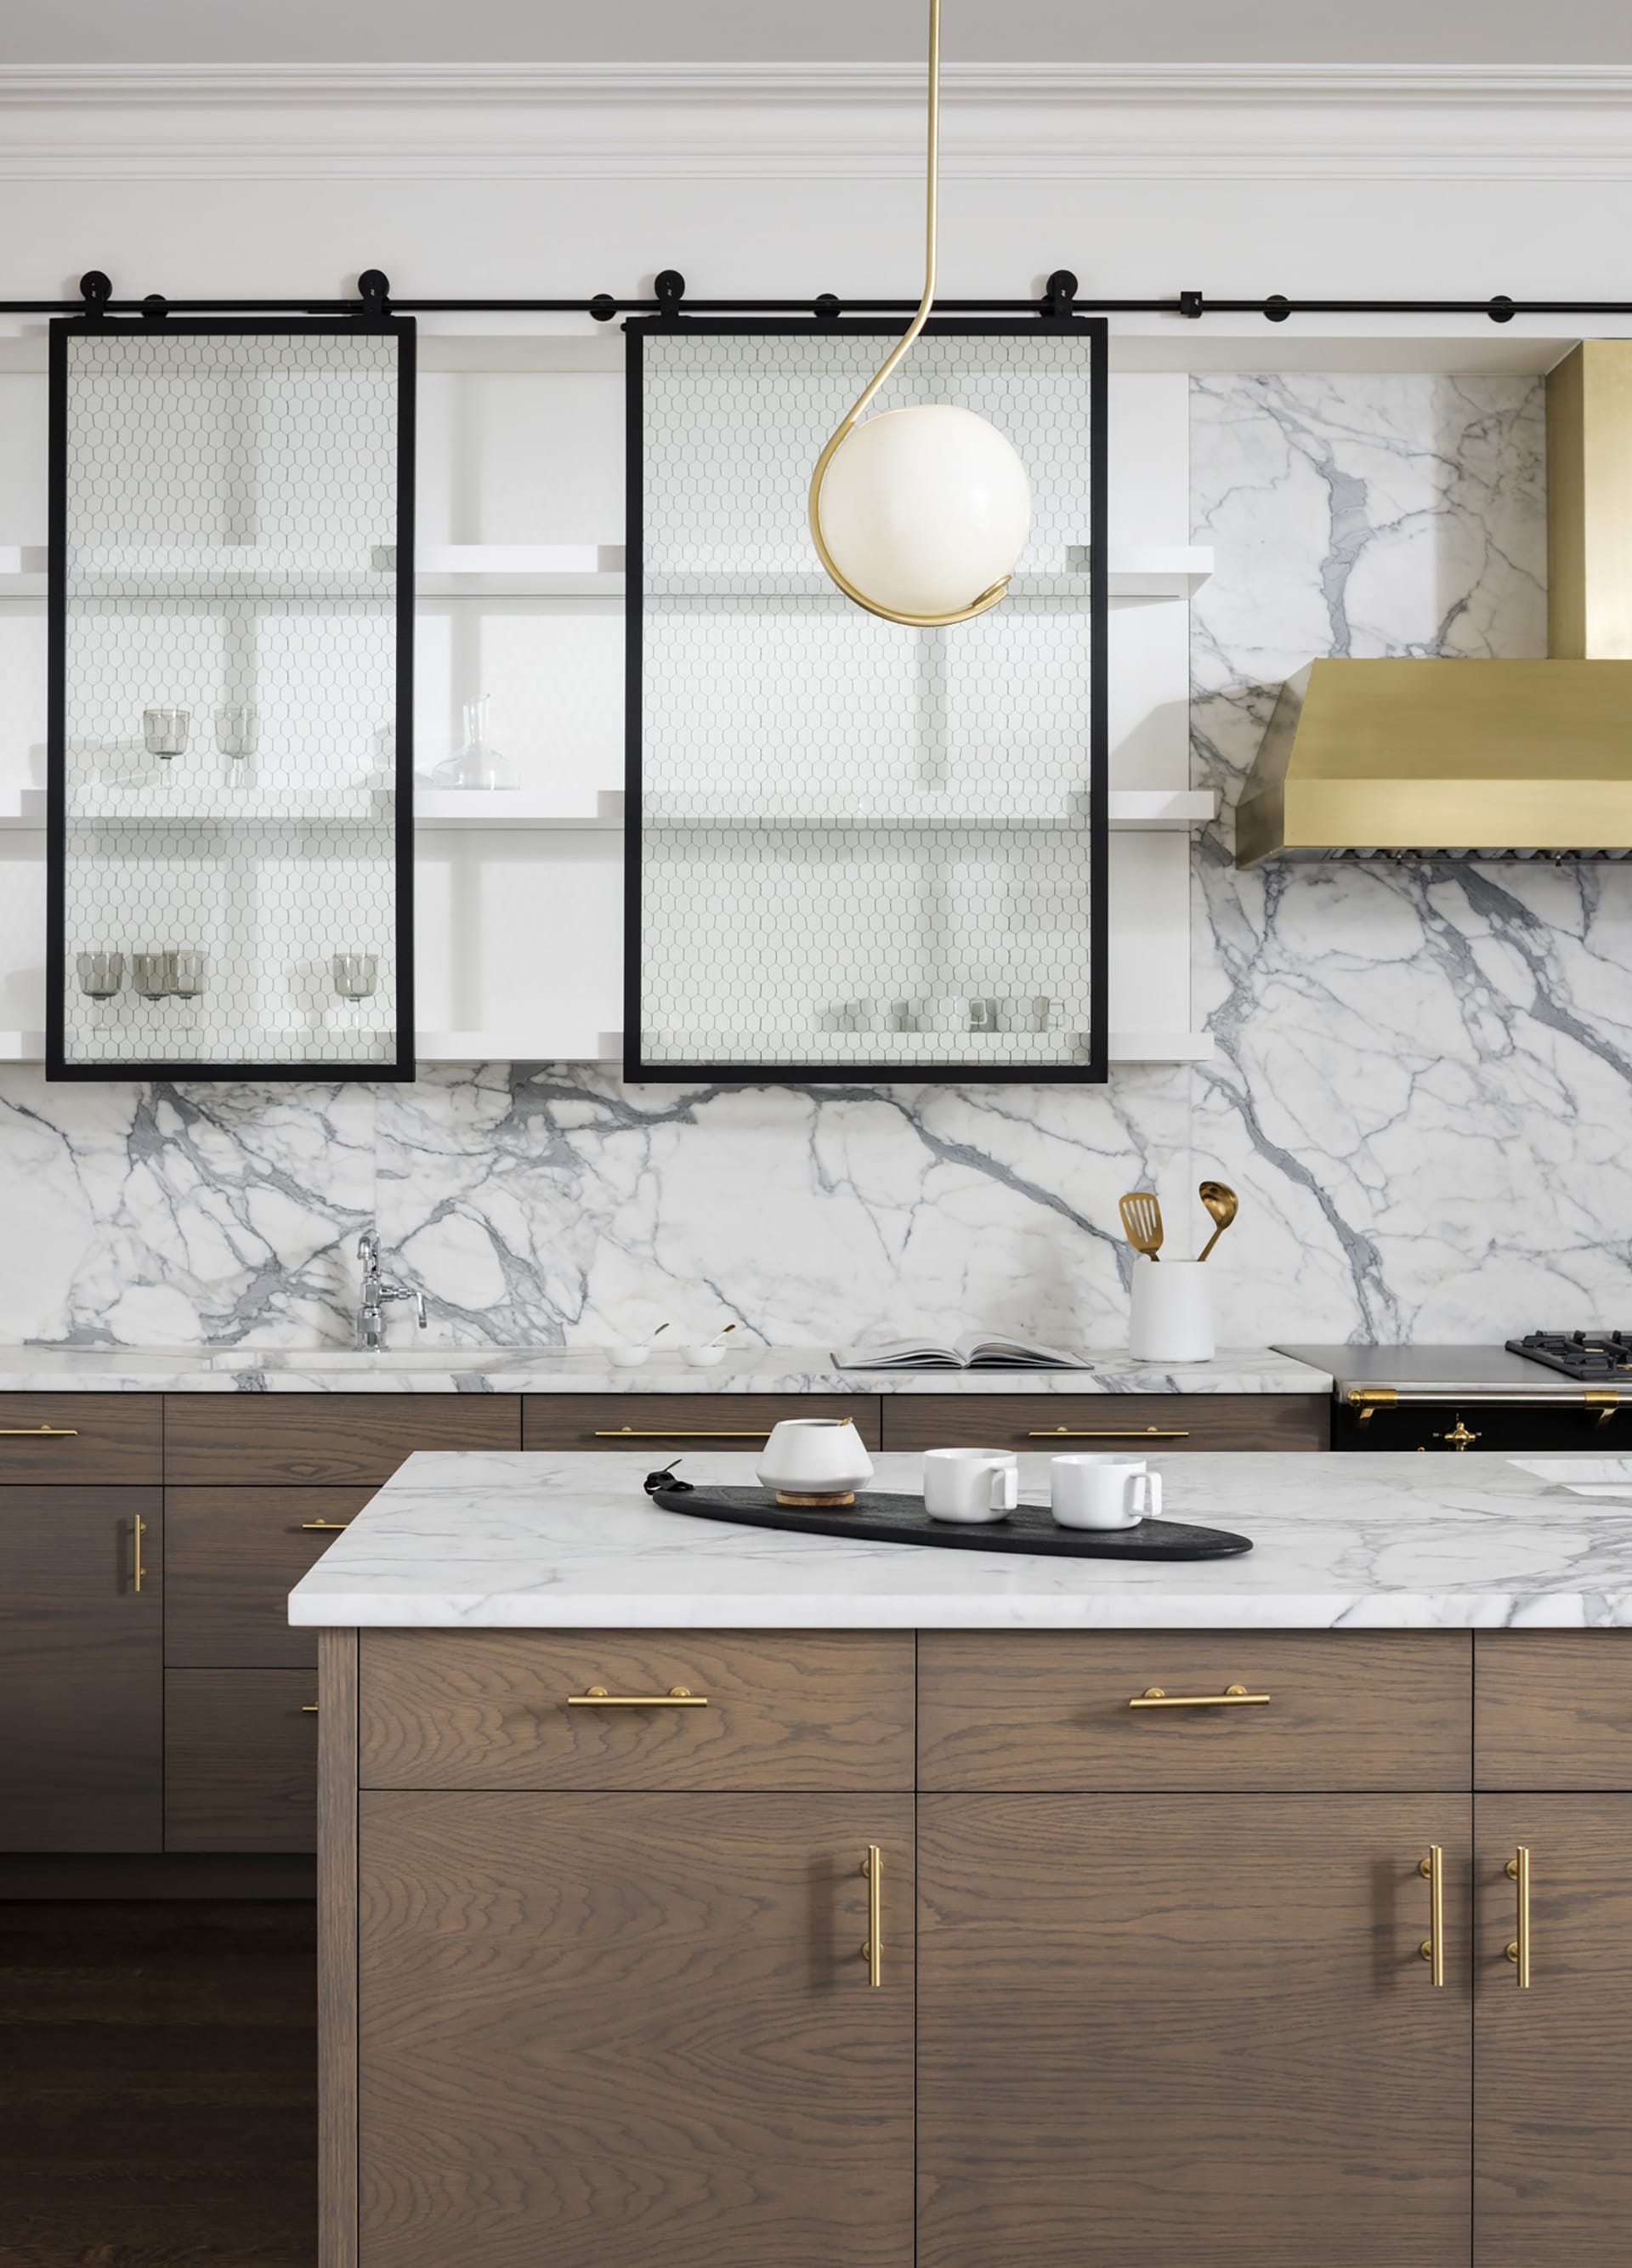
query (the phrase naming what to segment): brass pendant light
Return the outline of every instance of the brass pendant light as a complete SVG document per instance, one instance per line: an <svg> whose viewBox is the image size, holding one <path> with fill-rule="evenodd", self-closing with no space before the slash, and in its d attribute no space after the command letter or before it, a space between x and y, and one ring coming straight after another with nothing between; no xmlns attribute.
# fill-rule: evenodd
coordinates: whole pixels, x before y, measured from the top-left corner
<svg viewBox="0 0 1632 2268"><path fill-rule="evenodd" d="M940 0L930 0L925 279L921 303L909 326L827 442L814 468L808 495L808 524L817 555L832 582L854 603L884 620L912 627L941 627L970 621L1000 603L1029 534L1032 493L1025 468L1005 436L972 411L948 404L914 405L881 413L863 425L864 413L915 342L931 311L936 289L937 242Z"/></svg>

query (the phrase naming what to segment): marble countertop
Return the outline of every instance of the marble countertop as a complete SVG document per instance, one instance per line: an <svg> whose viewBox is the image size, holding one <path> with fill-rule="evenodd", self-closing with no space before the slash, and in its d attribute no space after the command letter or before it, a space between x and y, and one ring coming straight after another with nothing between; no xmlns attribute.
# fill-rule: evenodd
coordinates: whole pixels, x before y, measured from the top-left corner
<svg viewBox="0 0 1632 2268"><path fill-rule="evenodd" d="M290 1620L304 1626L1088 1629L1632 1627L1632 1480L1622 1501L1584 1498L1504 1457L1202 1454L1149 1461L1164 1473L1167 1515L1233 1529L1254 1540L1251 1554L1223 1562L1128 1565L837 1541L688 1519L652 1507L641 1490L651 1456L615 1452L415 1454L292 1592ZM751 1454L687 1456L683 1474L695 1484L754 1484ZM915 1491L922 1460L898 1453L875 1459L877 1486ZM1047 1457L1021 1457L1022 1496L1046 1502ZM1632 1475L1632 1461L1590 1461L1598 1468Z"/></svg>
<svg viewBox="0 0 1632 2268"><path fill-rule="evenodd" d="M749 1347L709 1369L693 1369L676 1354L657 1353L636 1371L614 1367L605 1350L548 1348L437 1349L404 1346L376 1355L338 1349L214 1349L132 1351L102 1348L0 1348L0 1391L59 1391L590 1394L1106 1394L1329 1395L1332 1375L1268 1348L1221 1350L1210 1363L1159 1366L1135 1363L1123 1351L1084 1351L1082 1371L841 1372L827 1349Z"/></svg>

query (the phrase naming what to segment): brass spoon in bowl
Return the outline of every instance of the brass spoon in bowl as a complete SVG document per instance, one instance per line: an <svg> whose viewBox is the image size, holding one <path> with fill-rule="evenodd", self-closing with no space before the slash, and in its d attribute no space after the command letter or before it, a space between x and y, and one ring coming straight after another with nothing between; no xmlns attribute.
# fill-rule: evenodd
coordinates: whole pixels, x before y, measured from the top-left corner
<svg viewBox="0 0 1632 2268"><path fill-rule="evenodd" d="M1216 1224L1215 1230L1198 1256L1199 1261L1205 1261L1222 1234L1236 1218L1239 1202L1235 1192L1226 1184L1208 1179L1200 1183L1198 1192L1202 1204Z"/></svg>
<svg viewBox="0 0 1632 2268"><path fill-rule="evenodd" d="M1136 1251L1157 1262L1164 1233L1159 1204L1154 1193L1141 1191L1125 1195L1119 1199L1119 1209L1128 1241Z"/></svg>

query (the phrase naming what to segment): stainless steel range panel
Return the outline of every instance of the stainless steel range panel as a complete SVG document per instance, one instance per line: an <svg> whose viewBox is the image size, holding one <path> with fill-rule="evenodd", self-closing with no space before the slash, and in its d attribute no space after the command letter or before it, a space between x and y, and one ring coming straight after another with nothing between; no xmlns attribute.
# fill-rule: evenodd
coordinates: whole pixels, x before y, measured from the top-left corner
<svg viewBox="0 0 1632 2268"><path fill-rule="evenodd" d="M1632 1450L1632 1366L1622 1373L1612 1357L1602 1361L1591 1350L1615 1345L1612 1334L1537 1334L1534 1350L1514 1351L1524 1344L1407 1347L1286 1344L1276 1351L1332 1373L1334 1380L1331 1445L1334 1450L1364 1452L1569 1451Z"/></svg>

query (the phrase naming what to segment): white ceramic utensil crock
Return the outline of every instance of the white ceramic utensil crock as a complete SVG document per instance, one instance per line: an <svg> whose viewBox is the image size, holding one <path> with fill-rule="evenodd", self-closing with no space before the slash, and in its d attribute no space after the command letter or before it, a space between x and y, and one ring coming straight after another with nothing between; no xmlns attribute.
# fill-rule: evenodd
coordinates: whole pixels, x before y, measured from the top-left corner
<svg viewBox="0 0 1632 2268"><path fill-rule="evenodd" d="M1210 1361L1215 1351L1209 1278L1200 1261L1164 1258L1157 1262L1136 1256L1132 1266L1129 1354L1138 1361L1185 1363Z"/></svg>
<svg viewBox="0 0 1632 2268"><path fill-rule="evenodd" d="M933 1519L951 1523L987 1524L1000 1521L1018 1506L1018 1463L1015 1453L962 1447L930 1450L923 1455L923 1493L925 1507Z"/></svg>
<svg viewBox="0 0 1632 2268"><path fill-rule="evenodd" d="M778 1502L792 1504L849 1504L854 1501L854 1490L871 1478L873 1468L853 1421L848 1418L798 1418L782 1421L772 1429L756 1469L761 1484L776 1491Z"/></svg>

